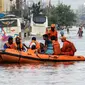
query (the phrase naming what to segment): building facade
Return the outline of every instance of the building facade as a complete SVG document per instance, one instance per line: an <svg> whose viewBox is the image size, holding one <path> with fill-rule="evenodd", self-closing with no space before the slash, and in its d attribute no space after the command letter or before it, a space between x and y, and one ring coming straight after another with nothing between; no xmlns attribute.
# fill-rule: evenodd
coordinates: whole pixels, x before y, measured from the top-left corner
<svg viewBox="0 0 85 85"><path fill-rule="evenodd" d="M0 12L9 12L11 8L11 5L15 4L15 0L0 0Z"/></svg>
<svg viewBox="0 0 85 85"><path fill-rule="evenodd" d="M0 0L0 12L3 12L4 8L4 1L2 0Z"/></svg>
<svg viewBox="0 0 85 85"><path fill-rule="evenodd" d="M10 4L11 6L10 0L3 0L4 2L4 10L2 11L6 12L9 12L10 10Z"/></svg>

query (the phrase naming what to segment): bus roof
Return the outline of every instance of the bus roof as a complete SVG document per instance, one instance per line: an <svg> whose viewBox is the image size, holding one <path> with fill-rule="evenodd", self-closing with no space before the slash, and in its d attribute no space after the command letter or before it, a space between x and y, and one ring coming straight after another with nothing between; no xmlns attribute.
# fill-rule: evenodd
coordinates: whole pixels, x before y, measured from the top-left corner
<svg viewBox="0 0 85 85"><path fill-rule="evenodd" d="M14 20L19 19L21 18L1 18L0 20Z"/></svg>

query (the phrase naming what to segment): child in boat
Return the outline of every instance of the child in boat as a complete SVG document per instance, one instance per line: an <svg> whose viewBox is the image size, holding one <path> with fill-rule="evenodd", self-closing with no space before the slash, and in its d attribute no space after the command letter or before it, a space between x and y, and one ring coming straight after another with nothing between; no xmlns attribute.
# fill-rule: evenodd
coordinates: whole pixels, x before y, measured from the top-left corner
<svg viewBox="0 0 85 85"><path fill-rule="evenodd" d="M40 49L40 44L37 40L36 42L36 37L32 37L32 41L31 41L29 46L31 49L32 43L35 43L36 47L36 49Z"/></svg>
<svg viewBox="0 0 85 85"><path fill-rule="evenodd" d="M33 54L37 52L36 45L32 45L30 49L28 49L28 54Z"/></svg>

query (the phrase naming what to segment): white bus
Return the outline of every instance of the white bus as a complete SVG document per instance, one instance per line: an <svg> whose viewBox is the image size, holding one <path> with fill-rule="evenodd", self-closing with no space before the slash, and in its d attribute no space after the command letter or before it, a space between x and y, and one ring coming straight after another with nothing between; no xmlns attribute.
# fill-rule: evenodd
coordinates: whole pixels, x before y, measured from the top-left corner
<svg viewBox="0 0 85 85"><path fill-rule="evenodd" d="M16 37L17 36L21 36L21 23L19 18L3 18L1 19L0 20L0 38L2 36L3 38L3 34L5 36L11 36Z"/></svg>
<svg viewBox="0 0 85 85"><path fill-rule="evenodd" d="M31 29L31 34L35 35L39 35L37 34L41 35L45 34L46 30L46 27L48 27L48 18L45 16L39 15L41 16L32 17L31 20L31 25L32 31Z"/></svg>

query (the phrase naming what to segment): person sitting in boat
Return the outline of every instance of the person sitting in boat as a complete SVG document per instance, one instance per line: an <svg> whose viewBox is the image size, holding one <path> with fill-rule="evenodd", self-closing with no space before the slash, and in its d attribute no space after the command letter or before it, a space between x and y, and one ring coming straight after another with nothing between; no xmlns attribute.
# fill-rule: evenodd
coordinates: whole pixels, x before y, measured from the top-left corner
<svg viewBox="0 0 85 85"><path fill-rule="evenodd" d="M60 45L57 38L54 36L52 36L51 39L53 45L54 55L60 55L61 53Z"/></svg>
<svg viewBox="0 0 85 85"><path fill-rule="evenodd" d="M47 34L45 34L44 33L43 38L45 41L45 54L53 54L53 47L51 39L50 41Z"/></svg>
<svg viewBox="0 0 85 85"><path fill-rule="evenodd" d="M40 43L40 50L39 48L38 53L43 54L45 53L45 47L43 43Z"/></svg>
<svg viewBox="0 0 85 85"><path fill-rule="evenodd" d="M31 49L32 43L35 43L36 47L36 49L40 49L40 44L37 40L36 42L36 37L32 37L32 40L29 46Z"/></svg>
<svg viewBox="0 0 85 85"><path fill-rule="evenodd" d="M10 48L11 49L15 49L15 44L13 42L13 37L11 35L8 39L8 42L4 44L3 48L4 46L4 49Z"/></svg>
<svg viewBox="0 0 85 85"><path fill-rule="evenodd" d="M61 54L73 56L75 54L76 50L76 49L73 43L67 40L66 41L66 37L62 37L61 40L63 43L63 47L61 49Z"/></svg>
<svg viewBox="0 0 85 85"><path fill-rule="evenodd" d="M49 33L47 33L48 36L51 40L51 36L55 36L57 38L58 37L58 33L55 29L55 24L52 24L51 27L51 31L50 29Z"/></svg>
<svg viewBox="0 0 85 85"><path fill-rule="evenodd" d="M15 39L15 49L19 50L20 51L24 50L24 47L21 41L21 38L17 36Z"/></svg>
<svg viewBox="0 0 85 85"><path fill-rule="evenodd" d="M27 54L33 54L37 52L36 46L35 43L32 43L32 45L30 49L29 48L27 52L29 53Z"/></svg>

